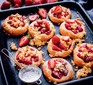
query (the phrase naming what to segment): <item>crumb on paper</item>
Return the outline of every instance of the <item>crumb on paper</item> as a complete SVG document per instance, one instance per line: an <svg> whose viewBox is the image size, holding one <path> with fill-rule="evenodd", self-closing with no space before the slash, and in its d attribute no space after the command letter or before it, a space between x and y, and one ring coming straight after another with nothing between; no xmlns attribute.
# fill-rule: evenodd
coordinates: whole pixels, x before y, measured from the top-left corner
<svg viewBox="0 0 93 85"><path fill-rule="evenodd" d="M75 62L72 60L71 62L73 66L75 66Z"/></svg>
<svg viewBox="0 0 93 85"><path fill-rule="evenodd" d="M10 47L12 50L17 50L18 49L15 43L13 42L11 42Z"/></svg>
<svg viewBox="0 0 93 85"><path fill-rule="evenodd" d="M76 78L79 79L82 77L86 77L88 74L92 72L92 69L88 67L84 66L83 68L79 69L76 73Z"/></svg>

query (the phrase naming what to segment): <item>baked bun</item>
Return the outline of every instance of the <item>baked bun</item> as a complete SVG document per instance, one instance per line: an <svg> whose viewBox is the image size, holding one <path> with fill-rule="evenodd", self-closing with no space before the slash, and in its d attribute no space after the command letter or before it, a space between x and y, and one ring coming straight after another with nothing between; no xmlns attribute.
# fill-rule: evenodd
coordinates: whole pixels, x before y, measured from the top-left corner
<svg viewBox="0 0 93 85"><path fill-rule="evenodd" d="M33 39L33 41L36 46L40 46L43 45L54 35L55 31L54 26L51 22L44 19L42 20L37 20L31 23L28 29L29 36L30 35Z"/></svg>
<svg viewBox="0 0 93 85"><path fill-rule="evenodd" d="M42 62L42 52L37 50L36 48L29 46L24 46L26 47L19 48L17 52L15 54L14 58L15 64L19 66L21 68L25 67L29 65L39 66Z"/></svg>
<svg viewBox="0 0 93 85"><path fill-rule="evenodd" d="M70 20L68 20L64 22L60 25L60 32L62 35L66 35L71 37L71 38L75 39L80 38L78 39L84 38L82 37L86 34L85 27L84 23L78 20L74 19Z"/></svg>
<svg viewBox="0 0 93 85"><path fill-rule="evenodd" d="M62 6L60 5L58 5L53 7L49 10L48 15L49 17L52 22L57 23L61 23L65 21L66 20L71 18L71 13L70 9Z"/></svg>
<svg viewBox="0 0 93 85"><path fill-rule="evenodd" d="M27 31L28 27L28 21L25 16L19 15L21 14L15 13L17 14L12 14L5 19L2 25L2 26L4 30L8 35L15 36L19 36L23 34Z"/></svg>
<svg viewBox="0 0 93 85"><path fill-rule="evenodd" d="M52 38L48 43L47 49L48 51L52 56L50 57L65 57L69 56L72 52L74 48L74 40L73 40L68 36L64 36L56 35L53 37Z"/></svg>
<svg viewBox="0 0 93 85"><path fill-rule="evenodd" d="M83 67L84 66L88 66L93 67L93 44L83 43L82 44L78 44L74 50L74 55L73 53L74 57L74 61L76 65Z"/></svg>
<svg viewBox="0 0 93 85"><path fill-rule="evenodd" d="M71 65L67 60L60 58L53 58L49 60L43 63L45 64L42 65L42 69L45 76L50 82L57 83L64 82L69 80L73 78L74 74L74 73L73 69Z"/></svg>

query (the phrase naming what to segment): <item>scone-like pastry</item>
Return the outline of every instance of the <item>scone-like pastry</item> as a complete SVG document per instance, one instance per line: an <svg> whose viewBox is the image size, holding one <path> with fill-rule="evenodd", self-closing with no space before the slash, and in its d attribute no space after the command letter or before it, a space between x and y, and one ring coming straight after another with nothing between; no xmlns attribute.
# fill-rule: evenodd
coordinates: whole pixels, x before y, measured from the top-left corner
<svg viewBox="0 0 93 85"><path fill-rule="evenodd" d="M65 21L66 20L71 18L71 12L69 8L64 7L60 5L59 5L52 7L49 11L48 15L51 21L55 23L61 23Z"/></svg>
<svg viewBox="0 0 93 85"><path fill-rule="evenodd" d="M70 63L64 59L60 58L53 58L49 60L43 63L45 64L42 65L42 69L45 76L50 82L57 83L64 82L69 80L73 78L74 74L73 68L72 67Z"/></svg>
<svg viewBox="0 0 93 85"><path fill-rule="evenodd" d="M53 37L48 43L47 49L48 51L52 56L50 57L66 57L71 54L74 48L74 42L75 44L74 40L73 40L68 36L63 36L57 35Z"/></svg>
<svg viewBox="0 0 93 85"><path fill-rule="evenodd" d="M73 20L68 20L64 22L60 25L60 33L63 35L71 36L70 37L75 39L78 38L80 39L83 38L84 35L86 34L85 27L84 23L76 19L71 19Z"/></svg>
<svg viewBox="0 0 93 85"><path fill-rule="evenodd" d="M79 66L83 67L84 66L88 66L93 67L93 44L83 43L82 44L78 44L74 50L74 55L73 53L75 65L76 64Z"/></svg>
<svg viewBox="0 0 93 85"><path fill-rule="evenodd" d="M28 32L33 39L34 45L39 46L44 45L47 41L48 40L54 35L55 31L54 26L51 22L44 19L42 20L37 20L31 23L28 29Z"/></svg>
<svg viewBox="0 0 93 85"><path fill-rule="evenodd" d="M2 26L4 30L8 35L15 36L19 36L23 34L27 31L28 27L28 21L25 16L19 15L21 14L15 13L17 14L12 14L5 19L2 25Z"/></svg>
<svg viewBox="0 0 93 85"><path fill-rule="evenodd" d="M29 65L33 65L38 66L42 63L42 52L37 50L36 48L29 46L24 46L26 47L19 48L17 52L15 54L14 58L15 64L19 66L21 68L25 67Z"/></svg>

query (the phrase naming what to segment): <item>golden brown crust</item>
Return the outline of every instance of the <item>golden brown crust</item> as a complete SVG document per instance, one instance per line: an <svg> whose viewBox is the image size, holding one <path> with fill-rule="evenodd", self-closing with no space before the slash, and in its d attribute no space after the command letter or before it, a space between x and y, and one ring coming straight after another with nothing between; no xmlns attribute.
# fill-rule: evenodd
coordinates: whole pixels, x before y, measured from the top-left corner
<svg viewBox="0 0 93 85"><path fill-rule="evenodd" d="M51 58L55 60L58 59L59 59L67 63L66 66L66 70L67 68L68 72L67 76L64 76L60 79L59 79L52 77L51 71L48 67L48 61L47 61L42 65L42 69L44 74L49 81L54 83L58 83L67 81L73 78L74 74L73 68L72 67L69 62L64 59L60 58Z"/></svg>
<svg viewBox="0 0 93 85"><path fill-rule="evenodd" d="M74 40L72 40L70 48L66 51L64 49L62 52L58 51L52 49L53 43L52 42L52 38L48 43L47 49L48 51L52 56L50 57L65 57L69 56L72 52L74 48L74 44L75 44ZM63 36L57 35L60 39L62 39L67 36ZM69 37L68 35L67 37Z"/></svg>
<svg viewBox="0 0 93 85"><path fill-rule="evenodd" d="M87 62L86 62L81 58L80 58L76 55L80 52L78 50L80 47L81 46L84 44L87 44L85 43L81 43L83 44L78 44L74 50L73 54L74 58L74 60L75 64L81 67L85 66L92 67L93 67L93 61ZM86 43L89 45L93 47L93 45L91 44Z"/></svg>
<svg viewBox="0 0 93 85"><path fill-rule="evenodd" d="M2 26L4 30L8 35L15 36L19 36L23 34L27 31L28 26L28 22L25 18L24 20L24 26L19 26L16 28L12 26L8 23L9 21L11 24L11 21L14 25L15 23L15 26L19 25L19 23L21 24L22 23L23 24L21 21L19 22L17 16L18 17L22 18L22 15L16 14L11 14L13 15L8 16L4 21L2 25ZM16 22L13 22L13 19L14 18L10 19L8 18L11 16L15 17L15 20L18 20Z"/></svg>
<svg viewBox="0 0 93 85"><path fill-rule="evenodd" d="M28 30L28 32L33 39L33 40L35 44L35 45L40 46L44 44L45 41L45 44L47 40L48 40L54 35L55 31L54 26L51 22L44 19L40 21L45 21L49 23L50 27L50 29L51 33L49 35L43 34L42 34L36 29L34 29L34 25L36 22L37 21L32 22L29 27Z"/></svg>
<svg viewBox="0 0 93 85"><path fill-rule="evenodd" d="M26 47L19 48L17 52L15 53L14 58L15 64L21 68L28 66L28 65L18 62L18 60L16 59L19 53L19 51L20 51L24 54L28 52L25 52L25 48L26 50L27 48L29 52L30 51L30 54L34 55L34 53L37 57L38 55L39 60L36 62L32 61L32 64L28 64L31 65L39 66L42 62L42 52L37 50L36 48L29 46L24 46ZM31 52L32 51L30 50L29 50L30 48L35 50ZM24 55L23 56L24 58Z"/></svg>
<svg viewBox="0 0 93 85"><path fill-rule="evenodd" d="M48 15L51 21L55 23L61 23L67 20L68 19L70 19L72 14L71 13L70 9L62 6L61 5L62 9L63 9L67 11L69 13L68 16L64 17L63 16L60 18L54 17L52 13L51 14L51 10L54 10L55 8L56 7L51 8L48 13Z"/></svg>
<svg viewBox="0 0 93 85"><path fill-rule="evenodd" d="M82 22L78 20L81 24L83 26L81 26L83 30L83 31L76 34L71 31L66 29L65 24L67 22L63 22L60 26L60 33L63 35L70 36L70 37L75 39L80 38L78 39L84 38L82 37L86 34L84 22L83 24ZM73 21L75 20L68 20L72 22Z"/></svg>

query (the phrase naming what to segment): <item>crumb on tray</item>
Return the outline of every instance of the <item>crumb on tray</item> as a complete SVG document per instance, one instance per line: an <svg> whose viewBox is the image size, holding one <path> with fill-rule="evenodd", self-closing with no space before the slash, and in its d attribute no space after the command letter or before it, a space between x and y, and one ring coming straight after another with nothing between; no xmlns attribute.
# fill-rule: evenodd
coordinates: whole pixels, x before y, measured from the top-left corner
<svg viewBox="0 0 93 85"><path fill-rule="evenodd" d="M13 42L11 42L10 47L12 50L17 50L18 49L15 43Z"/></svg>

